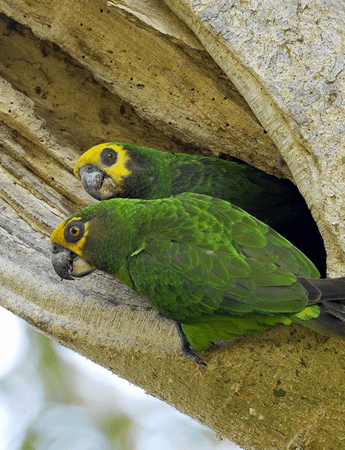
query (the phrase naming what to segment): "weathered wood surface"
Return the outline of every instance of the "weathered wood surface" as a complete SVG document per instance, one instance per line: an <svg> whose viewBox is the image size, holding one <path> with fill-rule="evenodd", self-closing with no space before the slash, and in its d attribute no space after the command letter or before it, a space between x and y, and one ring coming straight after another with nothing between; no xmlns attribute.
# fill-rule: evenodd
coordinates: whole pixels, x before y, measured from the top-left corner
<svg viewBox="0 0 345 450"><path fill-rule="evenodd" d="M342 449L345 438L343 387L345 382L343 341L326 339L299 327L277 327L269 332L202 354L208 369L196 367L179 354L179 342L173 324L159 316L139 297L101 273L73 282L60 282L51 267L49 257L49 233L64 217L91 202L71 172L78 156L89 147L103 141L116 140L152 146L166 151L186 151L217 155L224 153L239 157L267 171L294 180L306 198L325 238L330 275L343 274L344 226L342 219L344 206L344 115L342 101L344 86L344 3L298 2L240 2L175 0L104 2L4 0L0 5L0 303L42 332L135 383L248 449Z"/></svg>

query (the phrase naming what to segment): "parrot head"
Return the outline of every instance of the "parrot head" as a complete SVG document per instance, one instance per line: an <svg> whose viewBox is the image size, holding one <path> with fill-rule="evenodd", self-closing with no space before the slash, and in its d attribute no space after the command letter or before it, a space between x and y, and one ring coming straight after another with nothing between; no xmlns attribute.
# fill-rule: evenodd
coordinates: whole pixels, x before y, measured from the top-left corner
<svg viewBox="0 0 345 450"><path fill-rule="evenodd" d="M130 154L123 144L117 143L104 143L93 147L84 153L78 160L74 168L74 174L82 183L85 190L93 197L98 200L104 200L119 196L124 190L124 185L127 177L131 175L131 170L128 169L127 164L131 159Z"/></svg>
<svg viewBox="0 0 345 450"><path fill-rule="evenodd" d="M51 236L51 252L52 264L55 271L62 279L72 280L76 277L82 277L88 275L97 268L83 258L83 249L88 232L89 222L82 219L82 217L75 217L73 216L59 225L54 231Z"/></svg>

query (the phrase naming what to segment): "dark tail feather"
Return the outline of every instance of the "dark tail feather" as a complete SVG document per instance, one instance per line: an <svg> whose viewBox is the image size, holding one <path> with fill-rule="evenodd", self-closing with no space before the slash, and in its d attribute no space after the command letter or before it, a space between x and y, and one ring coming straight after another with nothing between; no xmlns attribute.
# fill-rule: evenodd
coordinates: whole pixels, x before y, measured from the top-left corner
<svg viewBox="0 0 345 450"><path fill-rule="evenodd" d="M337 335L341 336L345 338L345 304L338 302L331 303L329 302L324 302L319 304L320 310L320 315L315 319L310 320L304 323L307 326L313 329L321 334L328 336Z"/></svg>
<svg viewBox="0 0 345 450"><path fill-rule="evenodd" d="M337 278L313 279L309 279L301 277L297 277L299 283L304 287L307 292L310 303L326 302L328 301L345 300L345 277Z"/></svg>
<svg viewBox="0 0 345 450"><path fill-rule="evenodd" d="M320 315L316 318L305 322L304 324L309 327L320 333L328 336L335 335L339 335L345 338L345 277L330 279L332 278L322 279L309 279L298 277L298 282L304 287L307 292L310 304L319 303L320 311Z"/></svg>

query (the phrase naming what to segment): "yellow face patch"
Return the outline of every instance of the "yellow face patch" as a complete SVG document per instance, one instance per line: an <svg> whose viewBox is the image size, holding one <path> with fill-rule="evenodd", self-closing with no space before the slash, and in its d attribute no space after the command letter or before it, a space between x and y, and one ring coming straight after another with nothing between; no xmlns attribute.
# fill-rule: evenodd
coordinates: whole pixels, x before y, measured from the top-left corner
<svg viewBox="0 0 345 450"><path fill-rule="evenodd" d="M83 258L83 254L82 250L87 236L89 232L88 226L88 222L84 223L84 233L78 241L74 243L67 241L65 237L65 230L67 226L71 223L75 221L82 220L82 217L74 217L60 224L53 232L50 239L51 244L55 243L61 245L61 246L70 250L79 256Z"/></svg>
<svg viewBox="0 0 345 450"><path fill-rule="evenodd" d="M105 143L97 145L91 148L82 155L78 160L74 168L74 173L76 177L80 179L80 175L79 172L81 168L88 164L91 164L96 166L103 170L115 183L121 183L122 179L130 175L132 173L126 168L126 164L130 159L128 152L122 145L114 143ZM101 157L102 151L107 148L112 149L116 152L117 156L116 162L112 165L108 166L102 162Z"/></svg>

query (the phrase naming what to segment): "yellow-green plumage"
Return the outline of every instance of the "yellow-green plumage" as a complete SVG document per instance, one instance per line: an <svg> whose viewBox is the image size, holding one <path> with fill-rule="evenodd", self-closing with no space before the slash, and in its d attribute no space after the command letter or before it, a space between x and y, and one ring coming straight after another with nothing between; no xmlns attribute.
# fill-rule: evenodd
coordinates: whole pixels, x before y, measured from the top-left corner
<svg viewBox="0 0 345 450"><path fill-rule="evenodd" d="M239 207L270 226L290 241L308 256L317 266L324 276L326 256L321 235L302 196L295 185L288 180L280 179L241 162L224 160L197 155L163 152L152 148L113 142L98 145L90 149L79 158L74 169L75 175L81 180L86 191L97 199L102 200L116 197L150 199L165 198L185 192L199 193L223 199Z"/></svg>
<svg viewBox="0 0 345 450"><path fill-rule="evenodd" d="M53 265L62 278L69 269L63 268L54 260L62 249L68 249L94 267L110 273L143 296L163 314L181 324L183 332L194 349L199 350L209 347L213 341L242 336L249 333L257 333L279 323L299 322L318 327L311 319L321 317L321 307L317 303L322 300L322 282L328 280L318 280L319 273L313 263L288 241L266 225L228 202L202 195L187 193L165 199L151 200L115 199L104 201L90 206L70 217L53 232L51 239L53 247ZM330 290L333 300L339 300L339 291L344 292L345 284L341 278ZM71 270L71 275L80 276Z"/></svg>

